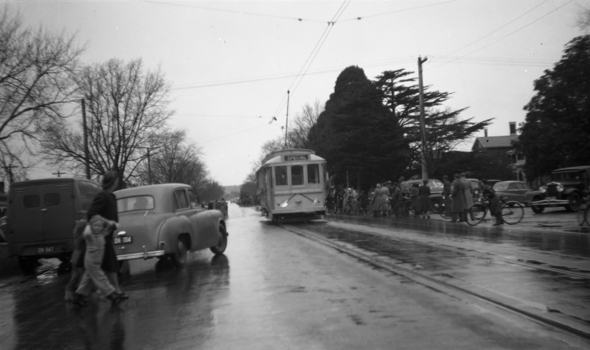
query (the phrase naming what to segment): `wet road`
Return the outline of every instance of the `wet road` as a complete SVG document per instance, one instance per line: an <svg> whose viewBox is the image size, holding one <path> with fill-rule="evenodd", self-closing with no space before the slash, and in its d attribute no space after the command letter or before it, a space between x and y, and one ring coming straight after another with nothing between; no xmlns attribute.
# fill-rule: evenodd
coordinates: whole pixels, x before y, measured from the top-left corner
<svg viewBox="0 0 590 350"><path fill-rule="evenodd" d="M228 223L229 243L225 256L214 257L208 250L192 254L185 269L176 270L168 264L151 260L130 262L128 275L123 280L123 289L132 297L128 302L114 307L105 301L94 300L89 307L80 309L63 302L63 291L69 276L56 274L56 269L51 267L37 277L0 279L0 343L2 349L389 349L584 349L588 345L517 317L432 290L405 278L376 268L266 222L251 208L240 208L232 204ZM453 256L440 256L440 264L433 257L431 264L423 263L425 269L447 269L445 273L461 272L462 279L470 273L465 262L474 259L469 252L466 259L455 260ZM307 226L331 236L348 232L351 236L363 234L348 223L319 223ZM394 247L401 263L415 267L417 259L423 260L424 255L407 241L405 246ZM456 244L483 245L485 241L455 237ZM497 249L519 249L517 245L507 242ZM404 234L434 239L409 230ZM372 231L392 231L375 226Z"/></svg>

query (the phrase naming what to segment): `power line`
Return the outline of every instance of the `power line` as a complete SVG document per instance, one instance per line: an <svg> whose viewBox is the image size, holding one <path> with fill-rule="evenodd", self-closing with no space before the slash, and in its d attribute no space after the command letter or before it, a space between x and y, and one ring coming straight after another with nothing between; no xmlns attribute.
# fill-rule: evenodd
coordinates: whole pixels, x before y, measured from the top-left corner
<svg viewBox="0 0 590 350"><path fill-rule="evenodd" d="M476 50L470 52L466 54L459 57L458 59L465 57L474 53L482 50L506 38L523 29L533 24L555 12L565 6L572 2L574 0L569 0L569 1L558 7L549 12L533 21L528 23L525 25L504 36L493 42ZM452 60L450 61L434 67L429 70L433 70L452 62L456 60Z"/></svg>
<svg viewBox="0 0 590 350"><path fill-rule="evenodd" d="M437 6L453 2L455 2L458 0L452 0L450 1L449 1L438 3L419 6L408 8L398 10L394 10L376 14L364 16L353 17L341 20L338 22L345 22L349 21L360 20L375 17L387 15L389 14L402 12L414 10L428 7Z"/></svg>

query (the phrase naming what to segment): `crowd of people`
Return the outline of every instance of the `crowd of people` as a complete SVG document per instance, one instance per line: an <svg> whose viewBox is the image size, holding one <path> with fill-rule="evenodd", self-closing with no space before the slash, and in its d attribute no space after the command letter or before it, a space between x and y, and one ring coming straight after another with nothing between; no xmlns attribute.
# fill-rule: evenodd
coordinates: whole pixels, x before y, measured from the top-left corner
<svg viewBox="0 0 590 350"><path fill-rule="evenodd" d="M431 191L427 179L423 179L421 184L408 182L401 176L398 182L387 181L383 183L379 183L367 193L362 190L358 191L351 187L347 188L341 185L333 186L328 190L327 203L328 210L333 213L349 214L350 208L358 208L357 212L361 214L373 213L374 216L385 216L389 215L383 208L393 209L395 205L404 201L409 201L416 217L429 219L433 209L431 198ZM478 188L474 187L471 181L466 179L466 173L456 173L452 183L447 175L443 176L443 198L445 214L450 217L452 223L466 222L469 210L474 205L474 196L482 195L489 203L490 212L496 219L495 227L503 224L500 210L501 204L492 187L487 185L486 179L481 181ZM384 202L390 205L383 206Z"/></svg>

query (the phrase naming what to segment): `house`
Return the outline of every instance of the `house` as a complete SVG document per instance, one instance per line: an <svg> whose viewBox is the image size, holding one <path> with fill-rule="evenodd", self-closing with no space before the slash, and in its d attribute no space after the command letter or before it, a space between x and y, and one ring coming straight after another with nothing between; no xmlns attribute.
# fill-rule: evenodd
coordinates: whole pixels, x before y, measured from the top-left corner
<svg viewBox="0 0 590 350"><path fill-rule="evenodd" d="M482 152L492 157L500 159L504 159L508 167L512 169L514 176L512 179L502 179L505 180L515 180L526 181L526 177L523 170L525 159L521 153L517 152L511 142L518 140L518 136L516 132L516 122L510 122L509 125L510 134L502 136L489 136L486 128L484 137L478 137L476 138L472 147L472 152Z"/></svg>

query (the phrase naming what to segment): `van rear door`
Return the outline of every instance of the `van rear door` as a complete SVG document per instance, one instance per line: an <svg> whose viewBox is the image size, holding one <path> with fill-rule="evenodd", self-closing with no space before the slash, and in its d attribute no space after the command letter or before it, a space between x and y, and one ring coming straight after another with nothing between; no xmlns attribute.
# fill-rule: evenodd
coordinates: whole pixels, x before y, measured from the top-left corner
<svg viewBox="0 0 590 350"><path fill-rule="evenodd" d="M11 195L9 201L9 222L11 227L10 232L17 235L11 237L12 243L20 243L38 241L40 238L39 233L43 228L40 188L37 184L32 186L16 186L11 189Z"/></svg>
<svg viewBox="0 0 590 350"><path fill-rule="evenodd" d="M75 214L74 195L74 181L69 182L64 182L48 183L40 185L41 212L42 230L42 239L46 241L68 239L72 237L72 231L74 223Z"/></svg>

